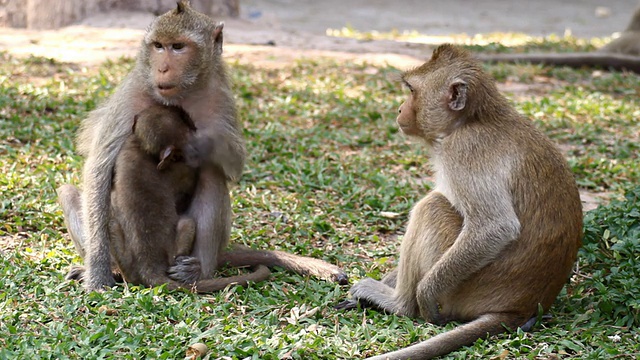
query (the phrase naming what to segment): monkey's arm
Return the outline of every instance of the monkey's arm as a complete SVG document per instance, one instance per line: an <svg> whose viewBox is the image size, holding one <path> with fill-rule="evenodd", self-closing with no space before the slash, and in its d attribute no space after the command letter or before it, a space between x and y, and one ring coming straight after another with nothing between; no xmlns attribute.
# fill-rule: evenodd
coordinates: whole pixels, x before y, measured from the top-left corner
<svg viewBox="0 0 640 360"><path fill-rule="evenodd" d="M111 185L111 176L113 172L113 160L108 154L104 153L90 156L85 165L83 177L84 190L83 195L83 216L85 233L87 237L85 240L87 273L85 277L85 288L90 291L98 291L103 290L105 286L113 286L115 283L112 277L110 259L109 236L110 197Z"/></svg>
<svg viewBox="0 0 640 360"><path fill-rule="evenodd" d="M216 119L204 129L199 128L196 134L196 143L200 158L203 164L221 168L228 180L233 181L238 181L242 174L246 155L245 143L240 129L235 120L235 110L232 115L228 115L224 118Z"/></svg>
<svg viewBox="0 0 640 360"><path fill-rule="evenodd" d="M231 225L231 204L226 179L220 170L209 166L201 169L196 191L187 215L196 222L196 235L191 255L199 260L201 264L201 279L211 278L217 268L217 261L218 255L228 244ZM191 278L191 274L187 273L181 274L180 269L173 269L175 279L185 280Z"/></svg>
<svg viewBox="0 0 640 360"><path fill-rule="evenodd" d="M462 229L452 246L446 251L419 283L417 289L417 297L420 313L423 318L435 323L440 323L438 311L438 298L452 289L454 289L470 276L497 258L501 251L518 238L520 231L520 224L511 202L511 198L506 190L480 188L476 187L465 194L467 200L461 205L464 222Z"/></svg>
<svg viewBox="0 0 640 360"><path fill-rule="evenodd" d="M94 110L84 122L78 135L78 149L87 156L83 171L83 187L82 216L86 253L85 264L87 268L85 276L85 288L90 291L98 291L103 290L105 286L113 286L114 282L111 270L109 236L110 204L110 197L113 173L116 158L127 136L131 130L129 123L132 119L138 107L145 106L144 100L137 97L120 99L118 93L133 91L126 86L127 79L124 84L113 97L100 108Z"/></svg>

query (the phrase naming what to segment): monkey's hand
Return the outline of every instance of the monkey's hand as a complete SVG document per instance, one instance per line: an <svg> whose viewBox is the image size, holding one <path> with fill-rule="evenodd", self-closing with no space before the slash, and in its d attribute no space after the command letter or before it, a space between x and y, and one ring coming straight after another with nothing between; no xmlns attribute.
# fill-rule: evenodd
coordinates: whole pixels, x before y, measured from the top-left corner
<svg viewBox="0 0 640 360"><path fill-rule="evenodd" d="M201 266L200 262L197 258L189 256L179 256L175 258L175 265L170 266L167 271L167 275L173 280L185 284L194 284L199 279L201 272Z"/></svg>
<svg viewBox="0 0 640 360"><path fill-rule="evenodd" d="M432 324L441 325L445 324L447 320L443 318L440 312L440 308L436 296L432 294L430 287L426 286L427 282L421 282L418 286L416 297L418 301L418 304L420 315L424 320Z"/></svg>
<svg viewBox="0 0 640 360"><path fill-rule="evenodd" d="M243 138L228 129L222 128L213 128L206 131L198 131L195 136L195 141L190 142L196 146L198 152L200 164L204 165L208 164L221 169L227 179L235 183L241 177L246 155Z"/></svg>
<svg viewBox="0 0 640 360"><path fill-rule="evenodd" d="M202 165L202 161L200 153L197 146L191 142L186 144L185 144L182 150L183 157L185 162L189 167L193 168L197 168Z"/></svg>

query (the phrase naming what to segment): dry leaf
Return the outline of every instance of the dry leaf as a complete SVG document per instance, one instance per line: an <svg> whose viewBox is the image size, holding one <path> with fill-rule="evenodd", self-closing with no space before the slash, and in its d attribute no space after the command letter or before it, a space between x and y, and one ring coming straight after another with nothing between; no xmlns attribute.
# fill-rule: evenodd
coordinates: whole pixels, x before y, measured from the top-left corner
<svg viewBox="0 0 640 360"><path fill-rule="evenodd" d="M187 348L186 355L186 359L191 360L193 360L204 357L207 353L208 351L208 347L203 343L195 343L191 345Z"/></svg>
<svg viewBox="0 0 640 360"><path fill-rule="evenodd" d="M98 308L99 313L100 312L104 312L106 316L112 316L117 315L118 311L116 309L110 308L105 305L103 305Z"/></svg>

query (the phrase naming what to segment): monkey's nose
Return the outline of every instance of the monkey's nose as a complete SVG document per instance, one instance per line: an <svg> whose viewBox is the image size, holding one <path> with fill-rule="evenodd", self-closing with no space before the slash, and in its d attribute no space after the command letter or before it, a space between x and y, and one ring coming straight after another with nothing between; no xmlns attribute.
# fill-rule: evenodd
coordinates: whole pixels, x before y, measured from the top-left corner
<svg viewBox="0 0 640 360"><path fill-rule="evenodd" d="M398 110L398 113L401 113L402 109L401 106Z"/></svg>

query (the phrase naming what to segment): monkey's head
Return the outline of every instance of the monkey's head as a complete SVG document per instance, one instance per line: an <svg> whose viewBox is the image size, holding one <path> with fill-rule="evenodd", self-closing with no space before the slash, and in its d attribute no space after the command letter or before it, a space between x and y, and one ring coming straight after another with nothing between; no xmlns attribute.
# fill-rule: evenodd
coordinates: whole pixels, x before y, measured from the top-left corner
<svg viewBox="0 0 640 360"><path fill-rule="evenodd" d="M468 121L473 121L475 112L481 109L484 95L483 91L475 91L481 87L494 86L492 80L482 72L480 64L469 55L465 50L445 43L437 48L428 62L416 68L402 74L402 81L410 91L409 96L400 107L397 122L401 130L407 135L419 137L430 143L445 137Z"/></svg>
<svg viewBox="0 0 640 360"><path fill-rule="evenodd" d="M159 102L166 105L177 105L190 93L206 87L212 74L220 73L223 36L223 23L217 23L209 17L191 8L188 1L179 1L176 8L156 18L150 25L144 38L141 51L138 57L138 66L144 72L143 77L146 81L149 93Z"/></svg>
<svg viewBox="0 0 640 360"><path fill-rule="evenodd" d="M159 160L158 169L163 169L171 162L180 161L184 161L195 168L198 156L195 146L193 146L196 128L190 116L181 107L156 105L150 107L135 115L132 130L139 142L141 149L145 152L158 158Z"/></svg>

